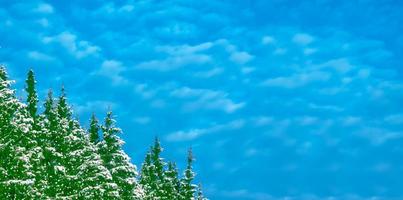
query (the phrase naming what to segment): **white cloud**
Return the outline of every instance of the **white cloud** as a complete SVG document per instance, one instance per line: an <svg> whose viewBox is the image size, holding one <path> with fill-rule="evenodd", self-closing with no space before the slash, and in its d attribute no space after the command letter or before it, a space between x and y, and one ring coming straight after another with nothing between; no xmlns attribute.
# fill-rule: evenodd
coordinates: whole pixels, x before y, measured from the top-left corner
<svg viewBox="0 0 403 200"><path fill-rule="evenodd" d="M260 117L255 117L253 120L255 125L258 126L263 126L271 124L275 121L274 120L272 117L262 116L258 116Z"/></svg>
<svg viewBox="0 0 403 200"><path fill-rule="evenodd" d="M54 11L53 7L49 4L45 3L42 3L38 5L34 10L36 12L47 14L50 14L54 12Z"/></svg>
<svg viewBox="0 0 403 200"><path fill-rule="evenodd" d="M155 96L156 92L156 90L155 89L151 89L148 84L141 83L143 84L136 84L134 88L134 90L137 94L141 95L144 99L149 99Z"/></svg>
<svg viewBox="0 0 403 200"><path fill-rule="evenodd" d="M214 76L220 75L225 70L222 68L215 67L217 68L213 68L207 71L198 72L194 73L194 76L200 78L210 78Z"/></svg>
<svg viewBox="0 0 403 200"><path fill-rule="evenodd" d="M298 121L300 125L305 126L313 125L318 122L318 118L311 116L302 116L304 117L300 117L296 120Z"/></svg>
<svg viewBox="0 0 403 200"><path fill-rule="evenodd" d="M102 64L100 69L92 74L95 75L100 75L108 77L112 80L114 84L121 84L126 82L128 80L124 79L121 75L121 72L125 70L125 69L120 61L114 60L104 60Z"/></svg>
<svg viewBox="0 0 403 200"><path fill-rule="evenodd" d="M241 65L246 63L252 60L254 57L247 52L243 51L244 52L233 52L230 56L230 60L238 64L242 64Z"/></svg>
<svg viewBox="0 0 403 200"><path fill-rule="evenodd" d="M169 46L160 46L156 47L156 51L165 52L171 55L188 55L200 52L205 51L209 49L213 46L213 43L209 42L205 42L207 43L203 43L193 46L187 45Z"/></svg>
<svg viewBox="0 0 403 200"><path fill-rule="evenodd" d="M243 127L245 123L244 120L235 120L228 123L215 125L207 128L201 129L193 129L186 131L179 131L171 133L166 136L166 140L169 141L186 141L193 140L205 135L223 132L224 131L228 131L235 130L239 129Z"/></svg>
<svg viewBox="0 0 403 200"><path fill-rule="evenodd" d="M37 23L44 27L48 27L49 26L49 22L46 18L42 18L38 20L37 19Z"/></svg>
<svg viewBox="0 0 403 200"><path fill-rule="evenodd" d="M380 145L381 145L389 141L389 140L393 140L403 138L403 132L395 132L384 129L373 127L367 127L357 132L357 135L368 139L372 144L377 146Z"/></svg>
<svg viewBox="0 0 403 200"><path fill-rule="evenodd" d="M311 35L303 33L297 33L299 34L295 34L292 39L294 43L301 45L307 45L314 41L314 39Z"/></svg>
<svg viewBox="0 0 403 200"><path fill-rule="evenodd" d="M29 58L34 60L41 61L54 61L55 59L55 58L49 55L36 51L29 51L31 52L27 52L29 53L27 54Z"/></svg>
<svg viewBox="0 0 403 200"><path fill-rule="evenodd" d="M57 43L59 44L78 59L86 57L92 55L96 55L100 50L99 46L92 45L87 41L77 39L77 36L69 32L63 32L58 35L50 37L44 37L42 41L46 44L53 43Z"/></svg>
<svg viewBox="0 0 403 200"><path fill-rule="evenodd" d="M319 105L314 103L310 103L309 106L309 107L313 109L324 110L336 112L340 112L344 110L343 108L333 105Z"/></svg>
<svg viewBox="0 0 403 200"><path fill-rule="evenodd" d="M338 72L343 74L348 72L352 70L354 67L347 58L340 58L336 59L333 59L326 62L313 67L317 69L330 68L335 70Z"/></svg>
<svg viewBox="0 0 403 200"><path fill-rule="evenodd" d="M348 116L342 119L342 124L345 126L351 126L359 124L362 120L360 117L352 116Z"/></svg>
<svg viewBox="0 0 403 200"><path fill-rule="evenodd" d="M262 39L262 44L266 45L271 44L272 44L276 41L275 40L272 36L264 36Z"/></svg>
<svg viewBox="0 0 403 200"><path fill-rule="evenodd" d="M262 86L271 87L278 87L287 88L289 89L301 87L313 82L323 82L329 80L330 76L330 74L325 72L315 71L317 72L305 73L295 74L291 76L285 77L279 77L268 79L262 82Z"/></svg>
<svg viewBox="0 0 403 200"><path fill-rule="evenodd" d="M244 102L236 103L228 98L228 93L220 91L211 90L207 89L195 89L187 87L183 87L174 90L169 94L174 97L186 99L190 99L191 100L184 104L183 109L188 112L200 109L217 110L221 110L225 112L230 113L234 112L243 107L244 107L245 103Z"/></svg>
<svg viewBox="0 0 403 200"><path fill-rule="evenodd" d="M78 115L81 115L85 113L89 113L99 111L105 111L109 109L113 109L113 110L117 109L118 105L112 102L99 100L97 101L92 101L73 105L75 113L76 111Z"/></svg>
<svg viewBox="0 0 403 200"><path fill-rule="evenodd" d="M287 53L287 49L285 48L276 48L273 53L273 55L283 55Z"/></svg>
<svg viewBox="0 0 403 200"><path fill-rule="evenodd" d="M318 49L312 48L305 48L303 51L304 55L309 55L314 54L317 50Z"/></svg>
<svg viewBox="0 0 403 200"><path fill-rule="evenodd" d="M241 67L241 71L243 74L247 74L251 73L256 70L254 67L243 67L242 69Z"/></svg>
<svg viewBox="0 0 403 200"><path fill-rule="evenodd" d="M147 124L151 121L151 118L149 117L144 116L142 117L137 117L133 119L133 121L139 124L144 124L142 125Z"/></svg>
<svg viewBox="0 0 403 200"><path fill-rule="evenodd" d="M202 54L191 54L187 55L181 55L171 56L165 59L160 60L156 60L146 61L141 63L136 66L137 69L146 70L154 70L163 72L175 70L191 64L199 65L209 63L211 60L210 56Z"/></svg>

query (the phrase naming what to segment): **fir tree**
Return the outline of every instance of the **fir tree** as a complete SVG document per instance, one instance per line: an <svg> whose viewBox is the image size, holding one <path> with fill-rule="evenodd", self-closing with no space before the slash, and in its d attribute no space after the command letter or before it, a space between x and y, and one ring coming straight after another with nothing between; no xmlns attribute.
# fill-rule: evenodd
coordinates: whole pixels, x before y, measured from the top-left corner
<svg viewBox="0 0 403 200"><path fill-rule="evenodd" d="M200 185L197 189L192 183L194 176L192 169L193 156L190 149L188 157L188 164L183 177L179 181L177 168L173 162L165 163L161 157L162 148L157 138L147 154L141 170L138 184L136 180L137 174L135 167L122 149L123 142L118 135L122 131L115 127L115 122L112 117L112 113L108 111L104 126L99 126L94 114L91 118L88 135L77 120L72 118L72 111L67 102L64 86L56 104L51 89L44 104L44 114L37 114L37 107L38 99L35 89L35 79L32 70L28 74L25 90L28 92L27 105L20 102L15 96L14 91L10 89L10 82L4 68L0 68L0 199L126 199L167 200L176 199L181 200L204 199ZM103 139L99 135L99 130L103 130Z"/></svg>
<svg viewBox="0 0 403 200"><path fill-rule="evenodd" d="M113 182L112 177L108 169L104 166L100 157L94 144L92 144L86 136L85 132L76 120L71 120L71 127L69 133L65 138L66 142L65 160L66 172L70 178L71 187L70 188L72 192L69 196L75 195L79 199L116 199L120 197L118 191L118 186Z"/></svg>
<svg viewBox="0 0 403 200"><path fill-rule="evenodd" d="M164 191L164 187L165 175L164 170L165 164L162 159L160 155L163 150L161 146L158 138L155 138L154 144L149 151L146 156L145 161L142 167L142 173L140 181L143 187L146 191L147 199L164 199L166 196L166 192Z"/></svg>
<svg viewBox="0 0 403 200"><path fill-rule="evenodd" d="M165 172L165 177L164 175L165 180L164 181L164 185L163 190L165 191L165 195L164 199L168 199L166 200L173 199L177 199L180 195L180 182L178 178L178 169L176 168L176 164L173 162L168 162L167 169Z"/></svg>
<svg viewBox="0 0 403 200"><path fill-rule="evenodd" d="M56 112L54 108L55 106L53 94L53 91L50 89L49 88L47 95L47 97L44 104L45 111L44 109L44 114L47 119L52 122L56 122Z"/></svg>
<svg viewBox="0 0 403 200"><path fill-rule="evenodd" d="M30 126L32 119L30 119L25 106L18 101L15 96L14 91L10 89L10 85L12 82L8 80L7 74L4 67L0 67L0 199L25 199L34 198L37 196L37 192L33 185L35 177L32 168L31 162L32 153L25 146L30 143L28 136L26 137L32 127Z"/></svg>
<svg viewBox="0 0 403 200"><path fill-rule="evenodd" d="M148 200L152 200L157 199L157 197L155 189L156 188L153 183L155 182L156 178L154 171L154 165L152 164L151 157L151 148L149 152L147 152L147 153L141 169L141 174L139 182L145 192L145 196L144 199Z"/></svg>
<svg viewBox="0 0 403 200"><path fill-rule="evenodd" d="M103 135L103 140L98 143L99 150L101 157L107 168L110 172L112 176L113 181L118 185L120 197L122 199L134 199L139 198L136 193L139 187L135 178L137 174L135 166L131 164L130 159L127 155L122 149L123 142L118 135L122 132L119 128L115 127L115 121L112 116L112 112L109 111L105 119L105 123L102 127Z"/></svg>
<svg viewBox="0 0 403 200"><path fill-rule="evenodd" d="M35 119L37 114L37 110L38 98L37 93L35 87L36 82L35 80L34 73L31 69L28 73L26 81L26 85L25 89L28 95L27 98L27 107L31 117Z"/></svg>
<svg viewBox="0 0 403 200"><path fill-rule="evenodd" d="M181 197L185 200L190 200L194 199L194 197L196 186L192 184L193 179L194 181L195 174L193 171L192 166L193 160L194 160L192 152L192 149L189 149L188 153L187 162L187 166L182 179L181 180Z"/></svg>
<svg viewBox="0 0 403 200"><path fill-rule="evenodd" d="M200 183L197 188L197 195L196 200L206 200L208 199L204 197L202 190L202 186Z"/></svg>
<svg viewBox="0 0 403 200"><path fill-rule="evenodd" d="M59 96L57 107L57 112L60 118L68 119L71 118L72 114L71 108L68 106L67 101L65 90L63 85L62 87L61 90L60 98Z"/></svg>
<svg viewBox="0 0 403 200"><path fill-rule="evenodd" d="M100 141L100 138L99 133L100 127L98 123L99 123L97 118L96 117L94 113L93 113L90 120L90 127L88 131L89 133L89 139L91 143L96 144Z"/></svg>

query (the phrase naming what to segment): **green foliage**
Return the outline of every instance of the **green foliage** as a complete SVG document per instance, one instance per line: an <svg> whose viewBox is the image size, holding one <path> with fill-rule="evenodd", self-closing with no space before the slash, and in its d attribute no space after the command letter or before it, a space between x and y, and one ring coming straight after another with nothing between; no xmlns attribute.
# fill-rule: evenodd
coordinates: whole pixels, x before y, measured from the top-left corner
<svg viewBox="0 0 403 200"><path fill-rule="evenodd" d="M96 144L100 141L100 137L99 133L100 129L99 122L94 113L93 113L90 120L90 127L88 131L89 133L89 138L91 143Z"/></svg>
<svg viewBox="0 0 403 200"><path fill-rule="evenodd" d="M177 168L175 163L171 162L166 163L161 156L163 149L157 137L154 144L146 155L140 174L138 174L135 166L131 162L129 157L123 150L124 141L119 136L122 132L115 124L112 112L108 112L105 119L104 125L100 126L96 116L92 115L88 132L80 126L79 122L72 117L72 111L67 101L66 93L63 86L57 101L54 99L52 90L49 90L44 106L43 113L38 113L38 100L35 77L32 70L28 72L26 81L27 105L23 104L15 97L15 93L11 88L12 81L9 81L5 68L0 66L0 199L121 199L170 200L174 199L183 200L204 199L201 189L193 185L194 173L192 169L193 156L190 150L189 153L187 167L183 176L179 177Z"/></svg>
<svg viewBox="0 0 403 200"><path fill-rule="evenodd" d="M31 69L28 73L27 77L25 90L27 93L27 108L29 112L31 117L35 119L36 118L37 110L38 98L37 93L35 87L36 82L35 80L34 73Z"/></svg>

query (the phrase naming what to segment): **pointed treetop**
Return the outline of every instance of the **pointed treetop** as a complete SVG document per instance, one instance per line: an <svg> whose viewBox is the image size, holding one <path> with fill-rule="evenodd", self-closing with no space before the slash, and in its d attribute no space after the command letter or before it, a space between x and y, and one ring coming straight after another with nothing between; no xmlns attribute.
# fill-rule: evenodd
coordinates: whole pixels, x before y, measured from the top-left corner
<svg viewBox="0 0 403 200"><path fill-rule="evenodd" d="M27 75L26 84L25 91L26 89L27 95L27 108L29 112L31 117L35 118L36 116L37 110L38 96L35 87L36 82L33 70L30 70Z"/></svg>
<svg viewBox="0 0 403 200"><path fill-rule="evenodd" d="M162 148L158 137L155 137L154 146L152 150L154 155L159 155L163 150Z"/></svg>
<svg viewBox="0 0 403 200"><path fill-rule="evenodd" d="M64 85L62 85L61 92L60 96L59 97L57 108L57 111L59 115L59 117L63 118L67 118L67 119L71 118L72 113L70 108L67 103L66 93L65 92Z"/></svg>
<svg viewBox="0 0 403 200"><path fill-rule="evenodd" d="M202 190L202 186L199 182L199 184L197 188L197 200L206 200L206 199L203 194Z"/></svg>
<svg viewBox="0 0 403 200"><path fill-rule="evenodd" d="M0 78L2 81L6 81L8 78L6 70L4 66L0 65Z"/></svg>
<svg viewBox="0 0 403 200"><path fill-rule="evenodd" d="M98 119L96 118L95 113L93 113L90 120L89 137L90 141L94 144L97 144L100 140L99 132L100 128Z"/></svg>
<svg viewBox="0 0 403 200"><path fill-rule="evenodd" d="M192 149L193 148L189 148L188 153L187 162L188 160L188 165L190 165L191 167L191 165L194 160Z"/></svg>
<svg viewBox="0 0 403 200"><path fill-rule="evenodd" d="M44 104L44 108L45 108L44 114L47 116L49 116L52 111L54 107L53 91L50 89L49 88L46 100Z"/></svg>

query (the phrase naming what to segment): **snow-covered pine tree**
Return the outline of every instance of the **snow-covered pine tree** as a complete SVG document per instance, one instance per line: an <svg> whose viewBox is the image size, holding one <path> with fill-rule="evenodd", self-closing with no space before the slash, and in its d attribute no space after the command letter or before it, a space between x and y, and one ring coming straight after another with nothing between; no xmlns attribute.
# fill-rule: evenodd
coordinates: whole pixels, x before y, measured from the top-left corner
<svg viewBox="0 0 403 200"><path fill-rule="evenodd" d="M173 162L168 162L167 169L166 168L164 179L165 177L163 188L164 192L165 190L165 195L163 199L168 199L166 200L174 199L178 199L180 195L180 182L178 178L178 170L175 163Z"/></svg>
<svg viewBox="0 0 403 200"><path fill-rule="evenodd" d="M154 166L151 160L151 148L147 153L144 161L141 168L140 178L139 182L142 187L144 190L145 194L144 199L147 200L151 200L158 199L157 196L156 192L154 188L156 188L153 183L157 179L155 174L154 171Z"/></svg>
<svg viewBox="0 0 403 200"><path fill-rule="evenodd" d="M34 73L31 69L27 75L25 90L27 93L27 105L26 107L30 117L33 119L31 125L30 133L25 136L31 141L27 146L28 150L32 152L31 163L33 167L33 172L35 176L35 180L34 185L39 195L43 197L47 186L47 181L46 166L44 162L44 148L42 148L42 131L44 127L42 121L43 123L43 117L39 117L37 114L38 105L38 96L36 90L36 82Z"/></svg>
<svg viewBox="0 0 403 200"><path fill-rule="evenodd" d="M33 70L30 70L28 73L26 81L26 85L25 89L27 93L27 108L29 112L31 117L34 119L36 118L37 112L38 96L35 87L36 82L35 79Z"/></svg>
<svg viewBox="0 0 403 200"><path fill-rule="evenodd" d="M204 197L202 189L202 185L200 183L197 187L197 193L196 200L208 200L208 199Z"/></svg>
<svg viewBox="0 0 403 200"><path fill-rule="evenodd" d="M157 196L161 198L162 199L165 195L166 197L166 193L163 189L165 177L164 169L166 165L166 164L161 157L161 152L162 154L163 149L161 146L159 139L156 136L155 140L154 145L151 151L151 158L154 168L154 173L156 177L156 180L154 180L155 189Z"/></svg>
<svg viewBox="0 0 403 200"><path fill-rule="evenodd" d="M31 158L33 153L29 151L26 146L32 142L26 135L30 132L32 120L29 116L25 106L16 99L14 91L10 89L11 81L9 81L6 71L4 67L0 67L0 199L34 199L38 194L33 185L35 177L32 171Z"/></svg>
<svg viewBox="0 0 403 200"><path fill-rule="evenodd" d="M155 138L155 141L149 152L147 154L144 163L142 167L142 172L141 176L140 181L143 187L146 191L147 199L165 199L166 195L166 191L164 190L165 172L164 174L165 163L160 155L163 150L161 146L158 138Z"/></svg>
<svg viewBox="0 0 403 200"><path fill-rule="evenodd" d="M188 152L187 162L187 166L182 179L181 180L181 198L183 198L183 200L193 200L196 190L196 186L192 184L193 179L194 181L195 174L193 171L192 167L193 159L194 161L193 155L191 147Z"/></svg>
<svg viewBox="0 0 403 200"><path fill-rule="evenodd" d="M78 199L116 199L120 198L117 185L113 182L112 177L108 169L105 167L103 162L97 151L95 145L90 142L84 130L79 125L78 121L73 120L70 134L66 138L68 148L66 152L69 164L68 162L66 169L76 184L74 190L78 195Z"/></svg>
<svg viewBox="0 0 403 200"><path fill-rule="evenodd" d="M102 159L105 165L110 172L112 176L113 181L117 184L119 189L120 199L140 199L139 195L141 190L135 178L137 175L136 168L130 161L130 159L127 154L123 151L122 147L124 143L117 134L121 134L121 130L115 126L115 121L111 111L109 111L106 116L104 125L102 126L103 136L103 140L98 143L98 148Z"/></svg>
<svg viewBox="0 0 403 200"><path fill-rule="evenodd" d="M96 145L100 140L99 130L100 130L99 122L95 115L95 113L93 113L90 120L90 127L88 131L89 133L89 138L90 142Z"/></svg>

